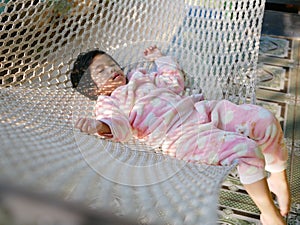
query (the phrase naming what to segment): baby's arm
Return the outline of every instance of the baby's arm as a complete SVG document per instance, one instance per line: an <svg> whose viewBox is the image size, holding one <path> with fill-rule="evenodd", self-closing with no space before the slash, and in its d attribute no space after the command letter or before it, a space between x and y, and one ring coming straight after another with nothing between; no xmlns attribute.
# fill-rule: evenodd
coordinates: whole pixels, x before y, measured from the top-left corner
<svg viewBox="0 0 300 225"><path fill-rule="evenodd" d="M77 128L81 131L90 134L97 134L103 137L108 138L113 141L119 141L121 142L126 141L131 138L131 126L129 122L128 118L122 110L118 106L118 102L116 102L109 96L99 96L95 108L95 119L89 118L79 118L75 124L75 128Z"/></svg>
<svg viewBox="0 0 300 225"><path fill-rule="evenodd" d="M184 89L184 78L182 74L181 73L178 63L171 58L173 57L168 56L164 56L161 52L157 47L158 46L151 46L144 51L144 58L150 61L154 61L157 66L157 70L158 70L152 78L157 87L163 88L167 88L173 91L178 94Z"/></svg>
<svg viewBox="0 0 300 225"><path fill-rule="evenodd" d="M95 106L95 119L100 122L100 121L109 127L111 135L110 136L111 140L115 141L124 142L128 141L132 136L132 128L128 116L128 111L125 109L128 101L124 100L121 104L120 100L112 96L99 96L97 102ZM105 134L101 136L107 137ZM104 130L105 132L108 130Z"/></svg>
<svg viewBox="0 0 300 225"><path fill-rule="evenodd" d="M145 49L143 53L144 54L143 57L148 61L152 62L161 57L163 57L163 55L159 49L154 45L155 46L151 46ZM145 75L149 72L144 68L137 68L129 72L127 76L129 80L130 80L133 74L137 72L139 72Z"/></svg>
<svg viewBox="0 0 300 225"><path fill-rule="evenodd" d="M88 134L98 134L105 137L109 138L112 137L111 131L108 125L100 121L90 118L79 118L75 124L75 128L78 128L79 130Z"/></svg>
<svg viewBox="0 0 300 225"><path fill-rule="evenodd" d="M144 50L144 58L149 61L154 61L159 58L163 56L163 55L158 47L154 45L155 46L151 46Z"/></svg>

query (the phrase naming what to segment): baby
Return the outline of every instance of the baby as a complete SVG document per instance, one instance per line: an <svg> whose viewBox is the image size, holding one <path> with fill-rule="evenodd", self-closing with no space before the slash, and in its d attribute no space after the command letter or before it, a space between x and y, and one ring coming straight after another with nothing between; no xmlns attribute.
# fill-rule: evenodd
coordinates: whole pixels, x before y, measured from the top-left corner
<svg viewBox="0 0 300 225"><path fill-rule="evenodd" d="M283 217L288 214L290 206L290 193L286 174L287 150L283 142L283 134L279 123L271 113L262 107L248 104L236 105L226 100L216 101L201 100L192 96L184 96L180 94L184 89L184 79L176 62L170 56L164 56L156 46L151 46L144 51L144 59L154 61L157 67L157 72L147 73L143 68L132 72L126 77L118 63L110 56L104 52L98 50L79 55L74 65L71 75L72 84L77 90L92 99L98 99L95 108L95 118L81 118L76 122L75 127L89 134L95 134L114 141L125 142L133 137L137 138L154 147L160 147L163 153L184 160L215 165L228 165L237 161L239 174L241 182L261 212L261 222L265 225L281 225L285 224ZM271 197L271 191L276 195L279 205L278 210ZM270 171L268 180L265 175L265 171Z"/></svg>

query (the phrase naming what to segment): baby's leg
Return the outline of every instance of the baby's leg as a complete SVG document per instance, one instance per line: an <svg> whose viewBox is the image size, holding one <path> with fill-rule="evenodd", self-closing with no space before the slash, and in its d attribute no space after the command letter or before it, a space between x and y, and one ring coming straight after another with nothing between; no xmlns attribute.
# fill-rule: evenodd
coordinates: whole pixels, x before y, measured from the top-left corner
<svg viewBox="0 0 300 225"><path fill-rule="evenodd" d="M271 195L267 180L266 180L265 176L262 176L264 168L259 166L260 159L258 154L257 156L254 155L250 158L246 157L252 155L248 153L247 155L241 155L239 159L238 170L241 180L246 190L254 202L261 212L261 220L264 225L283 225L285 224L282 216L279 211L275 205ZM282 190L288 190L288 186L286 186L285 189L281 189L281 186L278 190L278 193L285 195L281 197L282 204L280 205L285 205L285 200L289 199L289 195ZM257 146L251 148L251 144L253 140L248 139L248 151L257 152ZM279 182L280 181L273 176L271 180L275 182Z"/></svg>
<svg viewBox="0 0 300 225"><path fill-rule="evenodd" d="M262 220L268 225L284 225L283 219L272 199L265 176L264 170L265 164L264 158L260 150L256 141L235 132L221 130L209 124L193 126L188 129L183 129L187 132L180 133L180 140L178 145L175 149L176 157L190 161L202 162L210 164L217 164L226 165L231 164L237 160L238 162L238 170L241 182L244 184L245 188L262 213Z"/></svg>
<svg viewBox="0 0 300 225"><path fill-rule="evenodd" d="M280 212L282 216L286 216L288 213L290 209L291 202L290 201L290 189L289 189L287 177L286 170L283 171L275 173L271 173L271 174L267 181L270 189L276 196L280 207Z"/></svg>
<svg viewBox="0 0 300 225"><path fill-rule="evenodd" d="M244 184L244 186L246 190L257 206L261 212L261 221L263 225L284 225L286 224L283 219L283 218L274 204L274 203L271 196L266 179L265 178L250 184Z"/></svg>
<svg viewBox="0 0 300 225"><path fill-rule="evenodd" d="M254 105L236 105L227 101L220 101L212 112L212 119L218 128L234 132L238 132L256 141L259 148L264 156L266 164L266 170L272 174L268 181L271 191L277 196L282 215L286 215L290 207L290 195L285 171L288 153L283 141L283 133L279 123L272 113L262 107ZM279 181L281 185L277 185Z"/></svg>

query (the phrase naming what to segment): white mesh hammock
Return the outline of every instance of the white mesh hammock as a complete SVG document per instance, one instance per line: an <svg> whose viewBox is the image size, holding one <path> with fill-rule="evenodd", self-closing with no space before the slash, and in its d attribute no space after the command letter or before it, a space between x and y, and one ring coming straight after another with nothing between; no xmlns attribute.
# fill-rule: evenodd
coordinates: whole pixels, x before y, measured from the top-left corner
<svg viewBox="0 0 300 225"><path fill-rule="evenodd" d="M1 140L0 163L0 182L30 188L35 191L54 194L66 200L76 201L100 211L107 210L120 217L130 217L139 224L216 224L218 195L221 183L233 166L211 166L189 163L156 153L152 149L133 141L127 144L114 143L81 133L73 128L74 122L78 116L91 115L94 103L72 89L69 78L69 74L72 64L79 53L97 48L107 51L127 70L143 63L140 56L145 47L156 44L166 53L176 58L186 74L187 91L202 90L208 99L218 99L225 98L238 103L255 100L255 77L264 4L263 0L140 0L56 0L16 1L2 0L0 4L1 21L0 26L0 62L0 136Z"/></svg>

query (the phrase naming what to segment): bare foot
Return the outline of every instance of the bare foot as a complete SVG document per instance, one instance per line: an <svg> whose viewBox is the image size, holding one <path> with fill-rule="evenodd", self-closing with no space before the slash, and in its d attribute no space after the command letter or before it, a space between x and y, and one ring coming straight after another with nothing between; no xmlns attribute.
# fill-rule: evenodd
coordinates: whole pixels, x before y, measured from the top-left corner
<svg viewBox="0 0 300 225"><path fill-rule="evenodd" d="M155 45L153 46L151 46L146 49L145 48L144 54L144 58L150 61L154 61L158 58L163 56L159 48Z"/></svg>
<svg viewBox="0 0 300 225"><path fill-rule="evenodd" d="M290 209L291 204L290 195L290 191L287 179L286 171L284 169L284 171L276 173L271 173L271 175L267 180L270 191L274 193L276 195L280 210L280 212L282 216L286 216L288 213Z"/></svg>
<svg viewBox="0 0 300 225"><path fill-rule="evenodd" d="M260 217L261 223L264 225L286 225L286 223L283 218L278 211L277 215L270 216L270 215L261 214Z"/></svg>
<svg viewBox="0 0 300 225"><path fill-rule="evenodd" d="M259 209L261 213L261 222L265 225L283 225L287 224L285 223L283 218L278 209L275 205L271 196L271 193L268 186L267 180L264 178L260 180L253 183L248 184L244 184L244 186L246 190L256 205Z"/></svg>

